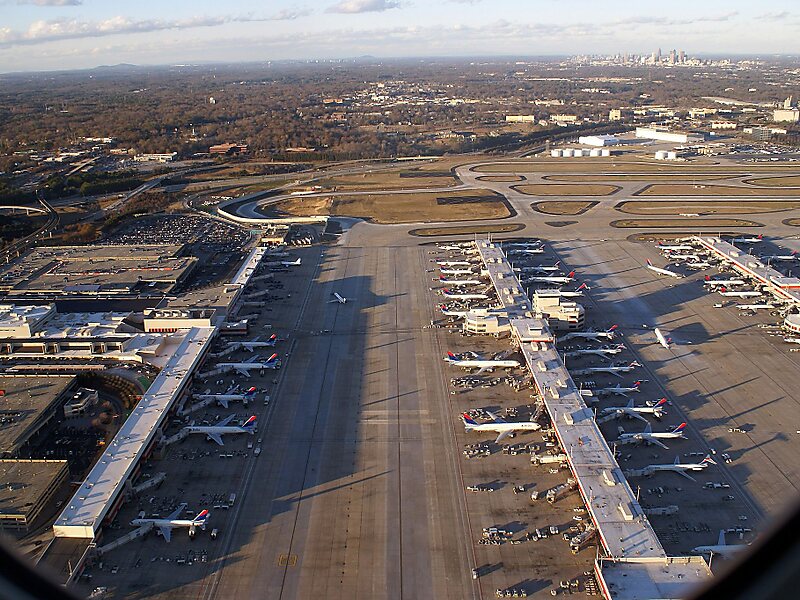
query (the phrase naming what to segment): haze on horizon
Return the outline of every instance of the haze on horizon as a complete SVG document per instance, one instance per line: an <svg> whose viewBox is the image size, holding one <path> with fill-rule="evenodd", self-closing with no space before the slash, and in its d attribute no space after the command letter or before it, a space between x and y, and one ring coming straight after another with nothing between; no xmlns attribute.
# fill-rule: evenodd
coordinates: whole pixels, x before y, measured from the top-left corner
<svg viewBox="0 0 800 600"><path fill-rule="evenodd" d="M800 11L784 0L766 0L759 2L709 0L701 3L677 0L668 7L638 4L610 10L608 5L591 0L572 0L567 4L544 0L442 0L431 4L413 0L313 0L302 4L281 0L266 3L249 0L231 0L227 2L176 0L170 3L147 0L124 4L99 0L0 0L0 72L77 69L118 63L157 64L344 58L366 55L381 57L449 56L522 56L628 52L649 53L656 49L684 48L691 54L800 54Z"/></svg>

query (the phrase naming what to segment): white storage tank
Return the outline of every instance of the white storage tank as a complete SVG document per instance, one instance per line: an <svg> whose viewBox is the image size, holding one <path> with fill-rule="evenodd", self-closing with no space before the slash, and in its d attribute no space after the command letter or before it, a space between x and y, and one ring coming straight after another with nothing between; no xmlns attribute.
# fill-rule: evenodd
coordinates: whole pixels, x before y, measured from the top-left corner
<svg viewBox="0 0 800 600"><path fill-rule="evenodd" d="M561 157L562 155L562 150L558 149L554 149L550 151L550 156L555 158L557 157Z"/></svg>
<svg viewBox="0 0 800 600"><path fill-rule="evenodd" d="M655 154L655 159L659 160L663 160L667 159L668 155L668 151L656 151Z"/></svg>
<svg viewBox="0 0 800 600"><path fill-rule="evenodd" d="M563 151L562 155L565 157L570 157L574 156L574 152L573 149L569 148L565 148Z"/></svg>
<svg viewBox="0 0 800 600"><path fill-rule="evenodd" d="M670 160L677 160L677 152L673 151L669 151L668 153L667 151L667 159Z"/></svg>
<svg viewBox="0 0 800 600"><path fill-rule="evenodd" d="M594 148L590 150L589 155L591 157L598 157L602 156L601 152L603 151L599 148Z"/></svg>
<svg viewBox="0 0 800 600"><path fill-rule="evenodd" d="M607 149L601 149L601 156L604 157L610 157L611 155L611 150Z"/></svg>

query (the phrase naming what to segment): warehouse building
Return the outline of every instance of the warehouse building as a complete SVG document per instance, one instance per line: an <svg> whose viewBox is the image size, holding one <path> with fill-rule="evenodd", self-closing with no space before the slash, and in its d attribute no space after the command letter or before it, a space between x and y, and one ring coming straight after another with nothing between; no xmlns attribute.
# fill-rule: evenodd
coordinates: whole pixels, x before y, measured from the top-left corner
<svg viewBox="0 0 800 600"><path fill-rule="evenodd" d="M68 474L68 462L63 460L0 459L0 529L29 530L56 493L60 490L67 480Z"/></svg>

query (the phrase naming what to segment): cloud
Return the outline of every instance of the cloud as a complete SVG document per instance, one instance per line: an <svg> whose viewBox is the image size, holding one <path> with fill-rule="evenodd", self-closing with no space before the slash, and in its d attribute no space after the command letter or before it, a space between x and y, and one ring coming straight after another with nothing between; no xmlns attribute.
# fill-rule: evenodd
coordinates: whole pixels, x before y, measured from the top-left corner
<svg viewBox="0 0 800 600"><path fill-rule="evenodd" d="M656 16L637 16L618 20L614 23L621 25L647 25L670 26L686 26L698 23L705 23L724 22L731 21L740 14L736 11L732 11L721 15L711 16L702 16L684 19L671 19L666 17Z"/></svg>
<svg viewBox="0 0 800 600"><path fill-rule="evenodd" d="M39 6L77 6L82 5L82 0L17 0L17 4L23 5L27 4Z"/></svg>
<svg viewBox="0 0 800 600"><path fill-rule="evenodd" d="M329 7L326 12L337 13L353 14L369 12L380 12L394 8L398 8L400 4L399 0L341 0L340 2Z"/></svg>
<svg viewBox="0 0 800 600"><path fill-rule="evenodd" d="M303 17L311 15L313 10L306 8L292 10L288 9L281 10L270 17L270 20L278 21L287 20L294 20Z"/></svg>
<svg viewBox="0 0 800 600"><path fill-rule="evenodd" d="M9 28L0 28L0 45L30 45L70 39L91 38L122 34L142 33L203 27L214 27L236 22L257 22L269 20L250 16L231 17L227 16L197 17L179 20L134 20L120 15L101 21L83 21L75 19L38 20L31 23L26 31L16 31Z"/></svg>
<svg viewBox="0 0 800 600"><path fill-rule="evenodd" d="M779 21L784 21L789 19L794 16L788 11L783 11L779 12L771 12L762 14L755 17L755 19L762 21L772 22Z"/></svg>

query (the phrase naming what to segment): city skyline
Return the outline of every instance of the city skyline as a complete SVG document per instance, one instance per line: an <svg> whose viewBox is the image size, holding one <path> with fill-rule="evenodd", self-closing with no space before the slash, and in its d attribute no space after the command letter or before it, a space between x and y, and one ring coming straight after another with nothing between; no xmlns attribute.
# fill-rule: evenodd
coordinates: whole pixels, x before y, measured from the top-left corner
<svg viewBox="0 0 800 600"><path fill-rule="evenodd" d="M636 7L609 15L607 10L582 0L570 4L575 9L565 16L563 8L546 2L532 6L520 0L494 1L489 19L487 0L451 0L430 6L396 0L327 0L297 5L280 0L267 6L245 0L230 2L222 10L217 3L177 1L168 6L145 0L133 6L110 5L92 0L6 0L1 3L5 24L0 29L0 71L59 70L123 63L146 65L283 60L343 59L366 55L382 58L470 56L528 56L629 53L649 54L657 48L686 48L693 55L799 54L800 15L786 10L786 2L766 1L756 7L742 2L706 2L698 15L694 4L683 1L675 2L669 15L647 7Z"/></svg>

